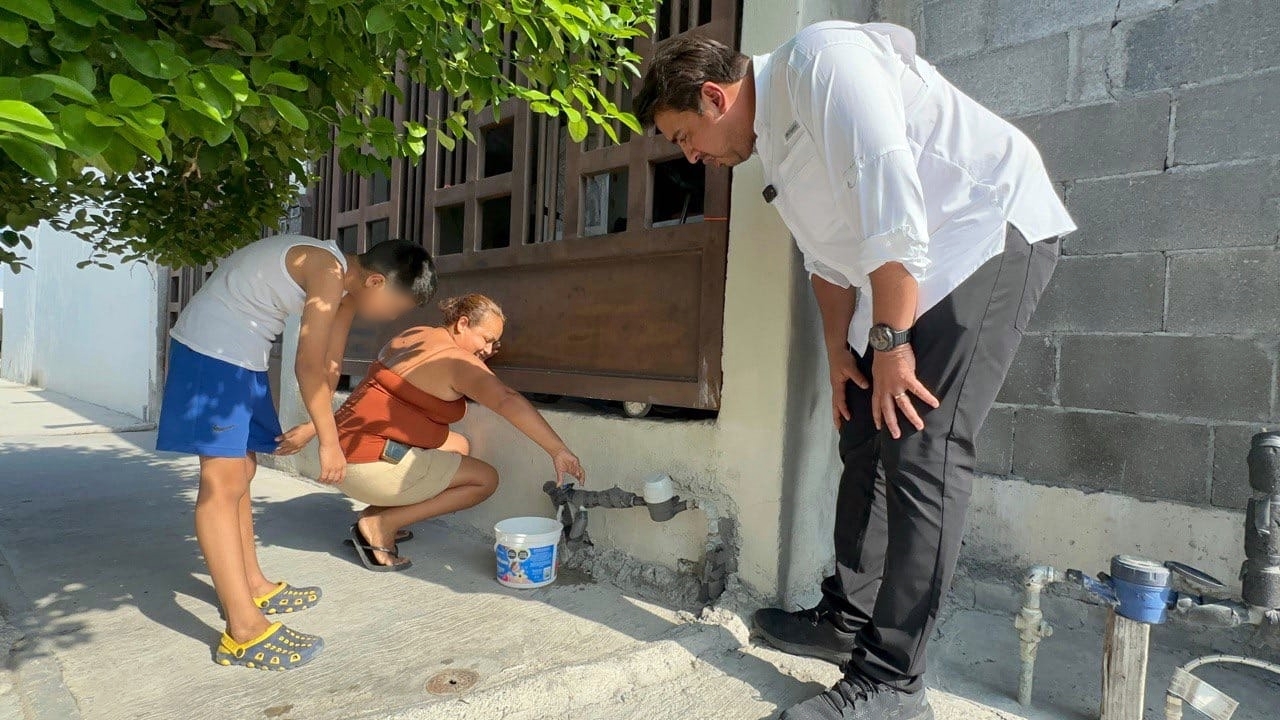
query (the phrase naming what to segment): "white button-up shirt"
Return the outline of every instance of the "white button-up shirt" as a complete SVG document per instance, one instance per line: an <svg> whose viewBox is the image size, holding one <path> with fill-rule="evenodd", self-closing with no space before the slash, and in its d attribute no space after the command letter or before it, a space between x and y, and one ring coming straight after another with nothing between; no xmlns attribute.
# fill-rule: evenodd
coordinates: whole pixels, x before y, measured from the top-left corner
<svg viewBox="0 0 1280 720"><path fill-rule="evenodd" d="M915 35L900 26L832 21L811 25L774 52L753 58L756 94L756 150L763 162L766 191L804 255L806 269L839 287L858 286L861 296L848 335L851 347L865 354L872 313L870 273L888 262L899 262L919 281L918 317L946 297L983 264L1003 251L1006 223L1012 223L1029 242L1060 236L1075 229L1031 141L1018 129L961 92L915 53Z"/></svg>

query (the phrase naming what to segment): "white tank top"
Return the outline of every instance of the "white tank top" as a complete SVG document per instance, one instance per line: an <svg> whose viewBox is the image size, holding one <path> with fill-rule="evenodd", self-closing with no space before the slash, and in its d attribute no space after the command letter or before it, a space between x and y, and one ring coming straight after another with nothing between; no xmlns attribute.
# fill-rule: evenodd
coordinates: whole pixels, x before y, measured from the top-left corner
<svg viewBox="0 0 1280 720"><path fill-rule="evenodd" d="M278 235L255 242L240 249L223 259L184 309L170 333L173 338L195 351L253 371L267 371L270 346L283 330L287 316L302 314L307 294L290 276L286 266L286 255L291 248L304 245L322 248L332 253L347 270L346 258L335 243L300 235Z"/></svg>

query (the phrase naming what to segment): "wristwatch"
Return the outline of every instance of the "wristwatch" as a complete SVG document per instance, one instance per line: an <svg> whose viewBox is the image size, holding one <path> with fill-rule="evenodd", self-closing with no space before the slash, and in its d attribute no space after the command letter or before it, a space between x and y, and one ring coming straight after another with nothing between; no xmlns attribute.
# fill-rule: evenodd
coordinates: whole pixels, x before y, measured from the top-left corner
<svg viewBox="0 0 1280 720"><path fill-rule="evenodd" d="M868 341L873 350L880 352L886 352L910 342L913 330L909 329L898 331L886 324L876 324L870 329Z"/></svg>

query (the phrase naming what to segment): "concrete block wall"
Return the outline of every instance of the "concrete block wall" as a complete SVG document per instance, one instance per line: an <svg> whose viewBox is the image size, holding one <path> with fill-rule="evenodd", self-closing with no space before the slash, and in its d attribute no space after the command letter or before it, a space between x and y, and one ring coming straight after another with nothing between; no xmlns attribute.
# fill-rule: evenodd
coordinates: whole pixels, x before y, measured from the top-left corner
<svg viewBox="0 0 1280 720"><path fill-rule="evenodd" d="M964 90L1015 122L1035 140L1080 229L1064 241L1064 255L981 441L981 470L1033 483L1123 494L1140 499L1237 509L1247 500L1245 457L1250 436L1263 427L1280 425L1277 379L1280 325L1280 5L1274 0L920 0L879 3L914 21L923 55Z"/></svg>

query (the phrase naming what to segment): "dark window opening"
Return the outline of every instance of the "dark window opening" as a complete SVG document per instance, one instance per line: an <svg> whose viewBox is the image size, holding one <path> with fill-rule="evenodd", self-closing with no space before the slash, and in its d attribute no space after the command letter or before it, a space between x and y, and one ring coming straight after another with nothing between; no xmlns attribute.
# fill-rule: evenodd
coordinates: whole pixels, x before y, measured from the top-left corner
<svg viewBox="0 0 1280 720"><path fill-rule="evenodd" d="M510 247L511 219L511 196L502 196L483 201L480 206L481 213L481 250L487 250Z"/></svg>
<svg viewBox="0 0 1280 720"><path fill-rule="evenodd" d="M358 252L358 226L349 226L338 229L338 244L340 249L345 253L354 254Z"/></svg>
<svg viewBox="0 0 1280 720"><path fill-rule="evenodd" d="M377 204L389 202L391 198L391 182L390 177L380 171L368 178L367 183L369 199L369 204Z"/></svg>
<svg viewBox="0 0 1280 720"><path fill-rule="evenodd" d="M437 234L437 242L438 254L443 255L459 254L463 252L464 246L464 229L465 209L463 205L456 205L438 208L436 212L438 225Z"/></svg>
<svg viewBox="0 0 1280 720"><path fill-rule="evenodd" d="M389 235L389 221L385 219L373 221L368 223L366 227L366 231L367 247L371 247L388 239Z"/></svg>
<svg viewBox="0 0 1280 720"><path fill-rule="evenodd" d="M509 121L502 124L491 127L483 131L482 135L483 149L483 177L490 177L511 172L513 168L514 148L514 123Z"/></svg>
<svg viewBox="0 0 1280 720"><path fill-rule="evenodd" d="M691 164L681 157L673 160L653 165L654 181L653 189L652 226L656 228L671 225L698 222L703 220L706 181L705 168L702 164Z"/></svg>
<svg viewBox="0 0 1280 720"><path fill-rule="evenodd" d="M627 227L628 189L628 172L625 168L607 173L603 173L585 178L583 182L583 236L590 237L625 231Z"/></svg>
<svg viewBox="0 0 1280 720"><path fill-rule="evenodd" d="M446 188L466 182L467 162L467 151L462 141L458 143L455 150L451 151L440 150L438 154L437 185L438 189Z"/></svg>

